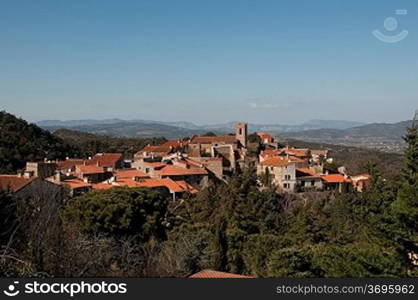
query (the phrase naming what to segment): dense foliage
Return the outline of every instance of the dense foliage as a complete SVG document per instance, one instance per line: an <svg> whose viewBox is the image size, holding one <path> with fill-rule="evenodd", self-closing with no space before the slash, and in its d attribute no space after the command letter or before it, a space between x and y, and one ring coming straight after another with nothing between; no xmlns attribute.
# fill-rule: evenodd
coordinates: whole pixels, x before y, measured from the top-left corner
<svg viewBox="0 0 418 300"><path fill-rule="evenodd" d="M3 111L0 111L0 173L14 173L25 166L26 161L40 161L46 159L62 159L68 156L76 155L79 152L59 138L33 124L29 124L25 121Z"/></svg>
<svg viewBox="0 0 418 300"><path fill-rule="evenodd" d="M118 187L107 190L99 190L88 193L75 199L68 204L62 215L66 224L74 224L80 228L83 232L91 234L103 234L118 237L124 237L133 236L142 241L147 240L152 236L160 239L165 237L165 228L167 209L167 200L157 191L146 188L127 188Z"/></svg>
<svg viewBox="0 0 418 300"><path fill-rule="evenodd" d="M66 129L60 129L54 132L54 135L60 138L77 149L81 156L86 158L94 155L97 153L101 153L105 152L110 153L118 152L123 154L124 158L128 159L132 159L135 153L147 145L155 145L160 144L166 141L166 138L115 138L103 136L82 132Z"/></svg>
<svg viewBox="0 0 418 300"><path fill-rule="evenodd" d="M15 200L12 194L6 191L0 190L0 245L7 244L9 239L12 234L17 222L16 221L16 205Z"/></svg>

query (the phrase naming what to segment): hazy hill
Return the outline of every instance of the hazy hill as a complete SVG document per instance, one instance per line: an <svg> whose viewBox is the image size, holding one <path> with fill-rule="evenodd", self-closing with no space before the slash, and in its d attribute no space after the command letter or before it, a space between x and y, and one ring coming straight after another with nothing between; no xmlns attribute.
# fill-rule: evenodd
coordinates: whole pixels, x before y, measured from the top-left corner
<svg viewBox="0 0 418 300"><path fill-rule="evenodd" d="M141 138L164 137L168 139L179 139L197 134L201 134L205 132L204 130L196 130L160 124L136 122L131 121L129 122L123 122L108 124L96 124L77 126L65 127L78 131L92 133L94 134L112 137ZM63 127L57 126L50 126L45 128L51 131L55 131Z"/></svg>
<svg viewBox="0 0 418 300"><path fill-rule="evenodd" d="M92 133L118 137L139 137L144 138L154 136L163 136L167 138L181 138L195 134L201 134L210 131L220 134L225 134L233 132L235 125L239 121L218 124L204 125L197 125L193 123L184 121L172 122L166 122L147 120L127 120L115 119L93 120L71 120L67 121L49 120L36 122L39 126L52 131L63 128ZM249 123L249 132L262 131L270 132L273 134L323 128L345 129L355 126L362 125L362 123L349 121L329 120L313 120L297 125L265 124L257 124Z"/></svg>
<svg viewBox="0 0 418 300"><path fill-rule="evenodd" d="M374 123L341 130L342 129L327 129L307 130L300 132L296 132L292 133L292 136L303 136L315 138L324 137L334 138L355 137L385 137L396 138L400 139L405 133L408 126L410 126L412 121L402 121L404 122L392 123Z"/></svg>
<svg viewBox="0 0 418 300"><path fill-rule="evenodd" d="M401 152L404 144L403 139L402 139L406 132L407 127L411 125L412 121L402 121L404 122L392 123L374 123L342 130L336 129L328 129L308 130L281 135L282 137L295 138L307 141L354 146L361 147L373 148L385 151Z"/></svg>

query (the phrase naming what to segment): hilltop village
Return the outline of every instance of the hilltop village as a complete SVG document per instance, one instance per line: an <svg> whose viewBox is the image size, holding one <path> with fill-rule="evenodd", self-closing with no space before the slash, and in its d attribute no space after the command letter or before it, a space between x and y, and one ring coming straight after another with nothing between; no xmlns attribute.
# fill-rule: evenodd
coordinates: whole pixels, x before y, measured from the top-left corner
<svg viewBox="0 0 418 300"><path fill-rule="evenodd" d="M142 139L111 138L100 136L87 137L80 131L67 132L66 140L6 113L0 113L1 141L0 153L2 169L0 177L0 245L3 255L0 259L0 273L10 277L28 276L85 277L180 277L204 278L279 277L399 277L416 276L418 271L416 243L418 214L417 205L417 129L415 121L406 134L405 164L393 169L395 177L385 176L371 160L365 169L371 175L355 173L350 161L360 152L341 151L333 146L326 147L295 140L287 141L265 132L249 132L247 124L239 123L231 127L232 134L218 135L211 132L177 140L167 140L161 137Z"/></svg>
<svg viewBox="0 0 418 300"><path fill-rule="evenodd" d="M140 150L129 160L124 159L121 153L99 153L86 159L70 158L63 160L35 162L26 162L26 168L15 175L0 175L0 188L23 194L30 186L65 187L70 196L77 196L92 190L106 190L116 186L133 187L145 187L162 190L169 193L173 199L181 198L185 193L194 194L207 187L210 181L226 181L238 169L253 168L257 173L260 189L269 186L275 186L279 192L294 193L308 191L325 191L334 190L340 192L351 188L361 193L369 181L369 174L348 174L343 167L332 173L323 166L327 163L332 163L333 159L328 150L295 148L278 142L269 133L259 132L249 135L247 123L238 123L235 127L235 134L220 136L211 135L197 136L182 140L171 140L159 145L149 145Z"/></svg>

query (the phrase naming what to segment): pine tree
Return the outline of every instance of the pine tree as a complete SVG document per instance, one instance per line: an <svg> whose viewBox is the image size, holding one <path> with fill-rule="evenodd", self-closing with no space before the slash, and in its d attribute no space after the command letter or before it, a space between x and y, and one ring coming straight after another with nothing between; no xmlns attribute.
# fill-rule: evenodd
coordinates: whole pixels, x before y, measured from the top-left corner
<svg viewBox="0 0 418 300"><path fill-rule="evenodd" d="M226 231L227 225L226 220L222 217L218 217L216 221L215 227L214 246L215 255L214 260L214 269L220 271L226 271L227 265L228 264L227 257L227 244Z"/></svg>
<svg viewBox="0 0 418 300"><path fill-rule="evenodd" d="M418 129L415 120L404 138L407 144L405 151L405 165L401 173L401 183L396 200L393 206L395 214L399 223L399 237L405 257L405 259L412 263L408 258L410 254L418 254ZM412 269L414 265L410 264L410 269Z"/></svg>

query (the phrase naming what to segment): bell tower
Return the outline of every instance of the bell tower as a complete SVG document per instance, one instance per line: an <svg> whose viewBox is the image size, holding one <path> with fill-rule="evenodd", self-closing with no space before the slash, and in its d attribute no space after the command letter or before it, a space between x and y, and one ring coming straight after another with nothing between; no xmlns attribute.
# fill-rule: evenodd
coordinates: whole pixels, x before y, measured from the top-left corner
<svg viewBox="0 0 418 300"><path fill-rule="evenodd" d="M247 123L239 123L235 125L236 131L236 138L245 149L247 147L247 143L248 127Z"/></svg>

